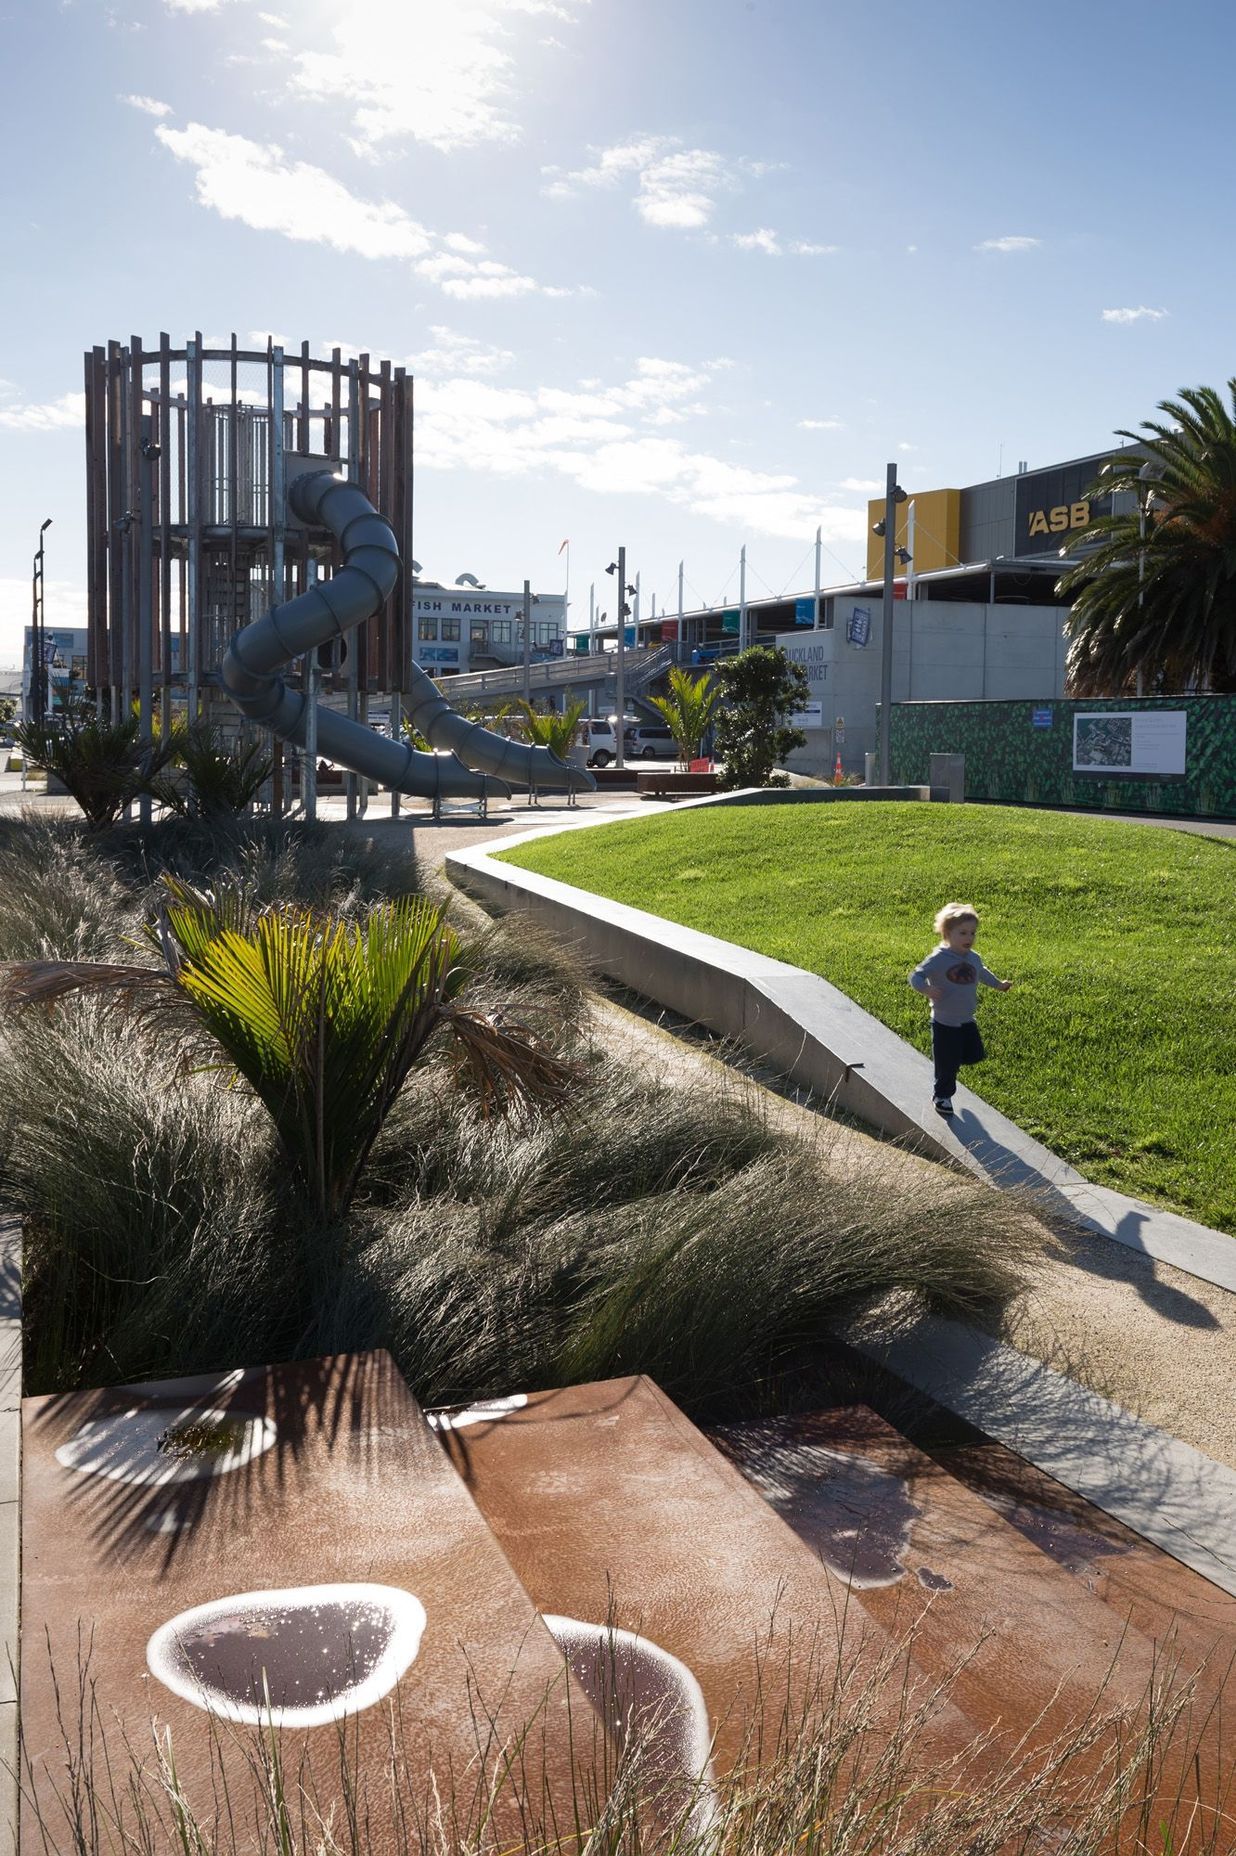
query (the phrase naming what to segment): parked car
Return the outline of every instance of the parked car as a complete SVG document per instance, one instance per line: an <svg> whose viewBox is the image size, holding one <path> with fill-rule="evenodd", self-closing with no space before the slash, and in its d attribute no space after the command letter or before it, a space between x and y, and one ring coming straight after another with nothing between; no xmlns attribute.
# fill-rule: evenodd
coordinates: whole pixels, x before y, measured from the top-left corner
<svg viewBox="0 0 1236 1856"><path fill-rule="evenodd" d="M631 758L656 759L677 759L677 749L672 735L664 723L633 726L628 725L624 731L624 753Z"/></svg>
<svg viewBox="0 0 1236 1856"><path fill-rule="evenodd" d="M580 722L577 737L577 745L585 750L585 764L590 767L606 768L617 758L617 735L612 719L602 718L585 718Z"/></svg>

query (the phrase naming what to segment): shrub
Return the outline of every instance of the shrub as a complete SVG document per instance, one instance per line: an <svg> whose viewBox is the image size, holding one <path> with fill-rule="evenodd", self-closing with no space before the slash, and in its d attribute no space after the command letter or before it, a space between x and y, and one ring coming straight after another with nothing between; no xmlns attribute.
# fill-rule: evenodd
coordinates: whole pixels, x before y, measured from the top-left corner
<svg viewBox="0 0 1236 1856"><path fill-rule="evenodd" d="M723 764L722 785L728 789L786 783L783 776L777 783L771 777L774 766L807 740L803 731L789 725L789 718L806 707L810 691L806 672L778 649L756 646L719 664L716 672L723 696L715 727L715 750Z"/></svg>

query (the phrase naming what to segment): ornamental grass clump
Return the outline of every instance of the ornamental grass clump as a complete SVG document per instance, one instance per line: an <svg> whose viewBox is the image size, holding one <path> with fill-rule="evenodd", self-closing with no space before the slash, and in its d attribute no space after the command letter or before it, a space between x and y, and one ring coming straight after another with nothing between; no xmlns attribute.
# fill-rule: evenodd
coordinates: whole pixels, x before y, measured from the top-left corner
<svg viewBox="0 0 1236 1856"><path fill-rule="evenodd" d="M195 1044L236 1070L268 1112L289 1165L319 1219L343 1215L356 1192L369 1153L396 1096L433 1034L445 1029L456 1043L454 1075L475 1089L486 1112L523 1114L563 1107L573 1074L526 1030L461 1004L468 977L458 937L431 903L405 900L378 906L361 922L342 921L294 907L254 912L240 889L202 892L175 878L165 878L165 904L146 936L163 961L154 968L113 962L39 961L12 964L3 978L3 997L15 1007L48 1006L74 993L109 998L130 1009L138 1028L144 1024Z"/></svg>

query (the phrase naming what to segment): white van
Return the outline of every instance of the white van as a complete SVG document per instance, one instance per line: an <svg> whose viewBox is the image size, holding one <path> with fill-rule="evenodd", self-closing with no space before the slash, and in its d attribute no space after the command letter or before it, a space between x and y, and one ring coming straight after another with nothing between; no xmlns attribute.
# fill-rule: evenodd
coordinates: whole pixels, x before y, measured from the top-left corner
<svg viewBox="0 0 1236 1856"><path fill-rule="evenodd" d="M612 718L583 718L578 726L577 745L585 751L585 764L590 767L606 768L617 758L617 737Z"/></svg>

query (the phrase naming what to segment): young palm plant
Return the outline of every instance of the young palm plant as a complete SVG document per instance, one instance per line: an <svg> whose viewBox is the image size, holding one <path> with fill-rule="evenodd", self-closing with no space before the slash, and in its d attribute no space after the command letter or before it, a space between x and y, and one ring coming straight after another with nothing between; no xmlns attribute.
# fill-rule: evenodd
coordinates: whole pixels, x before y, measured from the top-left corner
<svg viewBox="0 0 1236 1856"><path fill-rule="evenodd" d="M537 710L528 702L521 700L519 706L519 726L524 739L531 745L548 747L560 760L566 758L574 742L577 728L586 706L583 700L577 699L568 703L562 712L551 710L544 712Z"/></svg>
<svg viewBox="0 0 1236 1856"><path fill-rule="evenodd" d="M81 808L92 830L99 831L113 824L121 811L147 790L175 753L175 740L149 740L141 737L138 719L130 717L114 722L72 717L56 724L31 722L13 726L13 737L29 759L57 777Z"/></svg>
<svg viewBox="0 0 1236 1856"><path fill-rule="evenodd" d="M665 720L673 736L681 764L685 766L699 754L700 747L722 693L721 689L706 672L695 678L679 666L670 667L668 678L668 694L665 698L653 697L652 701Z"/></svg>
<svg viewBox="0 0 1236 1856"><path fill-rule="evenodd" d="M485 1111L518 1117L567 1107L576 1076L526 1028L462 1003L470 972L458 939L436 906L411 898L379 906L360 923L289 906L255 913L238 888L211 894L166 877L167 900L147 936L163 958L157 967L74 961L14 963L5 971L4 994L15 1005L48 1004L71 993L107 995L136 1011L140 1021L206 1044L245 1080L266 1109L297 1181L320 1219L333 1220L348 1210L381 1127L409 1073L439 1029L451 1033L456 1047L453 1080L477 1091Z"/></svg>
<svg viewBox="0 0 1236 1856"><path fill-rule="evenodd" d="M183 783L165 776L150 782L153 797L175 814L209 819L234 816L248 810L272 772L273 759L257 742L239 743L233 750L227 746L217 728L200 721L176 731L174 759L185 775Z"/></svg>

